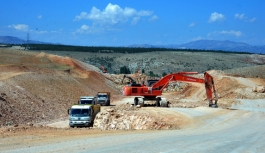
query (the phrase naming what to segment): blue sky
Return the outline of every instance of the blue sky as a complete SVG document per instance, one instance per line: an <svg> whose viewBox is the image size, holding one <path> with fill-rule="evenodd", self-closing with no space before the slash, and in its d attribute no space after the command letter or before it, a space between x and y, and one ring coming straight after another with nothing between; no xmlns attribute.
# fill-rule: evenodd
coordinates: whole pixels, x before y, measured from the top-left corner
<svg viewBox="0 0 265 153"><path fill-rule="evenodd" d="M167 45L170 44L181 44L196 40L204 39L213 40L228 40L247 43L251 45L265 45L265 0L172 0L142 1L137 0L131 1L127 0L102 0L98 1L92 0L67 0L63 1L57 0L1 0L0 19L0 36L14 36L26 40L28 32L31 40L33 40L71 45L94 46L123 46L135 44Z"/></svg>

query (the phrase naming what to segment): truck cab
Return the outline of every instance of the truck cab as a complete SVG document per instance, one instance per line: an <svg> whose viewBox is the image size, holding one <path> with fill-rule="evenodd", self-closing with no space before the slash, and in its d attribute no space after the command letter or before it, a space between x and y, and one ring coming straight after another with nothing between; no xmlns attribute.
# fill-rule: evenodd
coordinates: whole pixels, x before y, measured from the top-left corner
<svg viewBox="0 0 265 153"><path fill-rule="evenodd" d="M79 101L77 102L80 104L86 104L95 105L95 97L91 96L81 96Z"/></svg>
<svg viewBox="0 0 265 153"><path fill-rule="evenodd" d="M73 105L69 110L69 125L70 127L81 126L91 126L93 122L94 118L94 111L90 105Z"/></svg>
<svg viewBox="0 0 265 153"><path fill-rule="evenodd" d="M98 112L100 112L100 105L96 105L95 102L95 97L91 96L81 96L78 102L78 104L74 104L68 111L69 117L69 126L72 127L79 127L83 126L89 127L87 126L92 126L95 118Z"/></svg>
<svg viewBox="0 0 265 153"><path fill-rule="evenodd" d="M110 104L110 92L98 92L95 98L96 98L96 103L102 105L109 106Z"/></svg>

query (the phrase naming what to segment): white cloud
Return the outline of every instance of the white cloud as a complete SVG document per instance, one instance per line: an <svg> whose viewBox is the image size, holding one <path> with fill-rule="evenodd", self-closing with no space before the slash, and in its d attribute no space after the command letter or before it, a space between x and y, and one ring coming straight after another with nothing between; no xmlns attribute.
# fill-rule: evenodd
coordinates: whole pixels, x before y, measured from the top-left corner
<svg viewBox="0 0 265 153"><path fill-rule="evenodd" d="M192 41L202 40L204 38L200 36L197 37L192 39Z"/></svg>
<svg viewBox="0 0 265 153"><path fill-rule="evenodd" d="M83 33L90 32L89 29L90 31L89 26L85 25L83 25L78 29L75 31L78 33Z"/></svg>
<svg viewBox="0 0 265 153"><path fill-rule="evenodd" d="M244 21L247 22L253 22L257 19L256 18L248 19L247 15L246 17L244 13L240 14L235 14L235 19L239 19Z"/></svg>
<svg viewBox="0 0 265 153"><path fill-rule="evenodd" d="M72 33L75 34L77 33L82 34L93 33L97 33L101 31L103 29L98 28L94 26L90 26L83 24L85 25L83 25L74 32Z"/></svg>
<svg viewBox="0 0 265 153"><path fill-rule="evenodd" d="M104 10L100 10L93 6L90 12L90 13L85 12L81 12L80 15L77 15L74 20L75 21L76 21L84 19L91 20L95 23L103 24L105 23L113 25L118 23L122 23L127 22L130 18L132 21L132 23L137 23L140 19L142 17L146 16L150 16L154 13L152 11L148 11L144 10L138 11L133 8L125 7L124 9L122 8L118 5L109 3Z"/></svg>
<svg viewBox="0 0 265 153"><path fill-rule="evenodd" d="M140 17L134 17L132 20L132 24L137 24L137 23L140 19Z"/></svg>
<svg viewBox="0 0 265 153"><path fill-rule="evenodd" d="M228 31L222 30L224 31L216 31L208 34L208 36L221 34L224 35L232 35L238 37L242 36L243 33L240 31L236 31L232 30Z"/></svg>
<svg viewBox="0 0 265 153"><path fill-rule="evenodd" d="M238 19L244 19L245 18L245 14L244 13L242 14L235 14L235 18Z"/></svg>
<svg viewBox="0 0 265 153"><path fill-rule="evenodd" d="M243 34L242 33L241 31L237 31L231 30L229 31L222 31L220 32L221 34L234 35L238 37L239 37Z"/></svg>
<svg viewBox="0 0 265 153"><path fill-rule="evenodd" d="M153 15L150 19L149 17L149 21L153 21L158 19L159 18L155 15Z"/></svg>
<svg viewBox="0 0 265 153"><path fill-rule="evenodd" d="M42 17L42 15L37 16L38 19L41 19Z"/></svg>
<svg viewBox="0 0 265 153"><path fill-rule="evenodd" d="M214 22L219 21L225 20L225 16L222 14L220 14L216 12L215 12L213 13L212 13L208 21L210 23Z"/></svg>
<svg viewBox="0 0 265 153"><path fill-rule="evenodd" d="M29 29L28 25L24 24L13 24L8 26L9 28L13 28L20 31L28 31L28 27Z"/></svg>
<svg viewBox="0 0 265 153"><path fill-rule="evenodd" d="M194 27L195 25L195 23L191 23L190 25L189 23L189 27Z"/></svg>
<svg viewBox="0 0 265 153"><path fill-rule="evenodd" d="M253 22L256 20L256 19L257 18L253 18L248 21Z"/></svg>
<svg viewBox="0 0 265 153"><path fill-rule="evenodd" d="M86 25L82 25L80 29L83 30L88 30L89 28L90 27Z"/></svg>
<svg viewBox="0 0 265 153"><path fill-rule="evenodd" d="M146 11L145 10L137 12L137 16L149 16L153 14L153 12L151 11Z"/></svg>

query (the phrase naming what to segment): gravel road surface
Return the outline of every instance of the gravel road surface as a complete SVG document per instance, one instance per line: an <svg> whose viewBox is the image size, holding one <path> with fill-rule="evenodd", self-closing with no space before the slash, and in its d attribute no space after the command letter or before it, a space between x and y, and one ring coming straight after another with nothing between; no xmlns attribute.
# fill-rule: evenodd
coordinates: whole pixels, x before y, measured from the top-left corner
<svg viewBox="0 0 265 153"><path fill-rule="evenodd" d="M10 138L4 138L0 140L1 152L81 152L198 152L221 152L265 152L265 111L258 111L252 107L256 107L256 105L249 105L253 100L242 100L243 102L237 104L240 106L233 106L237 110L215 109L203 107L195 108L168 108L182 114L183 114L189 117L193 120L192 124L179 130L163 130L159 131L155 130L145 131L130 131L123 133L108 134L96 136L86 135L78 137L73 137L73 139L61 139L60 141L44 143L41 142L27 146L23 144L17 144L12 147L8 147L3 145ZM260 107L265 106L265 101L262 99L258 101Z"/></svg>

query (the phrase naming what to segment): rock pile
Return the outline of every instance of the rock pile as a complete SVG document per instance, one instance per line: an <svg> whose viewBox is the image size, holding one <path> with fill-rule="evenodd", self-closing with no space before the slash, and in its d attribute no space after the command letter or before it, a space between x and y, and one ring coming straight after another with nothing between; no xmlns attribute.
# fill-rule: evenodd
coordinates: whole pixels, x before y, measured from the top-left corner
<svg viewBox="0 0 265 153"><path fill-rule="evenodd" d="M265 86L254 86L252 90L254 92L261 93L265 93Z"/></svg>
<svg viewBox="0 0 265 153"><path fill-rule="evenodd" d="M133 105L126 104L125 105L121 105L114 107L110 107L110 108L103 111L98 114L97 115L94 121L93 128L98 128L104 130L135 130L154 129L175 129L179 128L175 125L166 123L166 122L161 121L161 119L151 115L147 112L140 109L142 108L131 106Z"/></svg>

